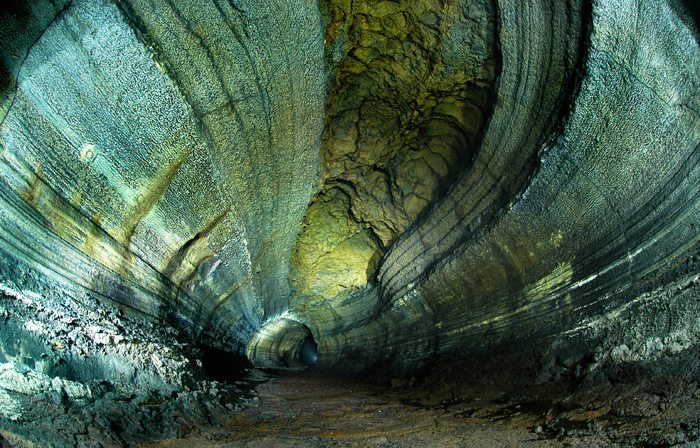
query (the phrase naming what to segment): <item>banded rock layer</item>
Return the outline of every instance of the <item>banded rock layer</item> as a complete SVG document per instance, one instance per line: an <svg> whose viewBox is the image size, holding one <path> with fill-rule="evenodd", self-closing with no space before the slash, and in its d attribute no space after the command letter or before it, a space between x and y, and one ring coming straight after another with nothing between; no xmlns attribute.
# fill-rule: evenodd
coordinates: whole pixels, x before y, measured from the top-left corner
<svg viewBox="0 0 700 448"><path fill-rule="evenodd" d="M318 345L317 368L362 371L375 367L406 375L435 354L486 350L516 341L541 341L545 348L579 339L579 354L589 353L602 343L644 346L648 338L672 338L682 350L698 343L697 300L656 294L644 302L640 294L696 275L692 260L697 249L700 169L700 47L691 8L673 0L395 1L243 1L203 0L194 2L74 0L20 4L2 15L2 50L0 234L3 256L40 284L98 297L156 322L169 322L194 342L244 353L262 367L302 367L299 356L310 334ZM27 282L8 266L3 283L21 289ZM628 311L638 320L612 332L611 322ZM656 327L656 308L684 310Z"/></svg>

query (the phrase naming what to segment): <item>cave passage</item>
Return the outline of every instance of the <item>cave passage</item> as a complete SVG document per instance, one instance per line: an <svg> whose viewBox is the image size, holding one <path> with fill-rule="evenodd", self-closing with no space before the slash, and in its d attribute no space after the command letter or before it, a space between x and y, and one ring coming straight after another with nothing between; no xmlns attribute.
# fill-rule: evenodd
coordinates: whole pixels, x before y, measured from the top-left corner
<svg viewBox="0 0 700 448"><path fill-rule="evenodd" d="M700 440L700 102L700 42L696 2L676 0L238 0L18 0L0 6L0 446L368 446L490 446L527 442L537 446L692 446Z"/></svg>
<svg viewBox="0 0 700 448"><path fill-rule="evenodd" d="M318 357L318 346L315 340L312 335L309 335L304 341L299 351L299 358L302 363L308 366L312 366L316 361Z"/></svg>

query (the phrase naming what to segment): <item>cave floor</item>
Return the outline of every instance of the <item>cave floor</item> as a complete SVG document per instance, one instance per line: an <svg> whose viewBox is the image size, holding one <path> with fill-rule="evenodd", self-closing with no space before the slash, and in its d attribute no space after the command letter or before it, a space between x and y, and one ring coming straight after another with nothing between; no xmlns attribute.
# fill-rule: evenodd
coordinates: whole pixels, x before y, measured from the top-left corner
<svg viewBox="0 0 700 448"><path fill-rule="evenodd" d="M282 372L275 378L256 387L257 396L246 401L246 408L226 422L208 427L192 427L178 439L164 440L141 446L156 447L332 447L552 447L671 446L696 440L697 422L700 412L695 385L667 375L630 383L603 381L583 387L566 381L533 381L530 373L517 374L518 365L499 372L444 370L420 380L363 381L298 372Z"/></svg>
<svg viewBox="0 0 700 448"><path fill-rule="evenodd" d="M533 412L521 412L502 400L458 400L422 405L420 398L411 388L392 388L373 383L300 374L284 374L276 379L257 387L258 397L245 410L228 424L217 428L202 428L179 440L164 441L150 446L165 447L207 446L214 447L240 446L251 447L324 447L329 446L352 447L378 446L395 447L463 447L530 446L544 447L567 446L564 438L545 436L536 433L537 422L545 419ZM573 438L570 446L610 446L604 437Z"/></svg>

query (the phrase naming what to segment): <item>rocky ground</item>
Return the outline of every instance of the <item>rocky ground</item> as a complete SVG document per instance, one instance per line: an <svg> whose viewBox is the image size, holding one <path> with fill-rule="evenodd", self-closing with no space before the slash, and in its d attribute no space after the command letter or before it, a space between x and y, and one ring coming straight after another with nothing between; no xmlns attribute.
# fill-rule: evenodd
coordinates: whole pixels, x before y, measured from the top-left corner
<svg viewBox="0 0 700 448"><path fill-rule="evenodd" d="M244 401L257 382L269 378L257 370L247 369L234 356L223 357L220 351L208 348L198 348L183 338L173 327L130 311L116 308L103 298L79 289L71 289L64 283L38 282L36 273L21 263L11 264L6 257L0 257L0 447L59 447L138 446L148 440L183 437L191 426L211 425L242 410ZM233 368L239 373L238 382L223 383L218 369ZM211 367L203 365L214 359Z"/></svg>
<svg viewBox="0 0 700 448"><path fill-rule="evenodd" d="M162 441L145 445L153 447L183 447L187 446L306 447L506 447L529 446L536 447L697 446L700 438L700 393L695 382L681 375L661 374L645 377L639 365L606 374L603 370L577 379L576 371L561 371L557 381L535 370L531 359L515 358L502 354L494 357L444 360L423 378L395 379L388 381L362 381L321 376L308 373L282 373L275 380L261 384L256 388L257 396L244 410L222 425L198 428L183 439Z"/></svg>
<svg viewBox="0 0 700 448"><path fill-rule="evenodd" d="M214 425L226 423L244 408L247 398L252 398L249 385L266 378L254 371L248 379L240 381L238 385L219 383L215 381L202 381L195 385L195 389L172 393L170 397L162 397L155 401L150 401L134 393L124 393L107 382L94 387L82 387L87 393L77 398L66 392L71 382L63 381L63 389L48 387L46 391L37 394L13 392L6 389L0 389L0 402L5 418L0 419L0 447L103 447L144 446L154 440L173 439L182 439L192 432ZM46 377L16 365L2 373L3 379L10 370L14 376L22 376L30 381L47 381ZM14 413L8 413L8 406Z"/></svg>
<svg viewBox="0 0 700 448"><path fill-rule="evenodd" d="M183 439L162 441L145 445L153 447L215 446L278 447L360 447L373 446L396 447L495 447L538 446L542 447L697 446L700 438L700 393L695 382L681 375L663 374L645 377L639 367L632 366L615 372L598 372L578 379L575 371L561 371L557 381L537 371L530 359L502 356L444 360L423 378L395 379L388 381L363 381L314 375L310 373L282 373L272 381L260 384L256 389L257 396L248 402L245 409L221 425L197 428Z"/></svg>
<svg viewBox="0 0 700 448"><path fill-rule="evenodd" d="M355 379L322 375L312 372L272 372L246 368L239 379L230 378L229 384L205 380L193 385L194 389L175 393L159 402L146 402L134 396L126 396L104 385L90 397L58 399L52 392L31 396L5 391L24 408L21 417L3 420L0 431L0 447L68 446L203 447L571 447L694 447L700 445L700 390L691 375L652 373L641 364L586 373L584 364L538 370L536 358L504 352L496 355L441 359L424 376L405 379ZM40 377L18 364L1 372L0 380L10 373L30 378Z"/></svg>

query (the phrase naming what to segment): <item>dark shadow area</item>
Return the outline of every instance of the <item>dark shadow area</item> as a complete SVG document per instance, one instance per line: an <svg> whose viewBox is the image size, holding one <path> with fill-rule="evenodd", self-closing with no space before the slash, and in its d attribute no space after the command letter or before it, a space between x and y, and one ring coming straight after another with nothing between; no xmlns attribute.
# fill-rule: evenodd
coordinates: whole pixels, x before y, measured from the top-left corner
<svg viewBox="0 0 700 448"><path fill-rule="evenodd" d="M299 354L299 358L302 363L308 366L313 365L316 361L318 357L318 346L312 335L309 335L305 340L300 349Z"/></svg>
<svg viewBox="0 0 700 448"><path fill-rule="evenodd" d="M249 370L253 368L246 356L229 352L209 346L203 346L199 348L203 351L202 360L202 364L205 372L209 379L220 382L230 384L244 379Z"/></svg>
<svg viewBox="0 0 700 448"><path fill-rule="evenodd" d="M682 0L682 2L686 8L691 17L695 21L696 27L700 25L700 3L696 0Z"/></svg>

